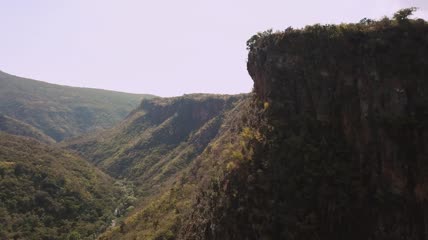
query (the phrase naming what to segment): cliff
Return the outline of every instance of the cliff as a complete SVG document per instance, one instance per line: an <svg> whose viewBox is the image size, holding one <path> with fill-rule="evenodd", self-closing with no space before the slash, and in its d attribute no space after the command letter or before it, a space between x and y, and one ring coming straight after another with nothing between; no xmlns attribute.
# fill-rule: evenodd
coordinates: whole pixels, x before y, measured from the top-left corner
<svg viewBox="0 0 428 240"><path fill-rule="evenodd" d="M241 134L245 135L245 129L251 129L253 136L245 141L246 147L243 152L251 155L243 161L236 161L233 170L216 181L214 185L204 187L193 207L193 211L185 222L180 234L181 239L413 239L423 240L428 238L428 107L428 26L424 20L410 20L396 13L394 20L386 18L379 21L365 20L357 24L327 25L316 25L297 30L291 28L279 33L266 32L255 35L249 42L248 71L254 81L254 96L252 113L245 118Z"/></svg>

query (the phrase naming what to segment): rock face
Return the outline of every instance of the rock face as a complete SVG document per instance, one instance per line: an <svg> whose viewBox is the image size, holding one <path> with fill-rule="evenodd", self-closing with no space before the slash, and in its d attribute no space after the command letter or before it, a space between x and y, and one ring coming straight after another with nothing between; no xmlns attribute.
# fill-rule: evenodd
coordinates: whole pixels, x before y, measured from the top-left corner
<svg viewBox="0 0 428 240"><path fill-rule="evenodd" d="M262 33L249 40L248 70L254 81L255 97L241 125L242 156L242 160L229 163L232 169L218 178L213 178L211 186L202 187L189 217L184 222L178 239L279 239L312 240L371 239L375 240L405 239L424 240L428 238L428 95L428 24L421 20L400 21L384 19L379 21L354 24L321 26L317 25L300 30L287 29L284 33Z"/></svg>
<svg viewBox="0 0 428 240"><path fill-rule="evenodd" d="M273 220L272 225L275 239L428 239L428 143L428 24L420 20L399 24L392 22L374 23L370 26L355 25L341 26L314 26L301 30L292 30L262 37L253 45L249 55L248 70L253 80L257 99L269 107L265 117L274 130L267 134L272 142L265 149L266 157L273 167L272 190L274 194Z"/></svg>

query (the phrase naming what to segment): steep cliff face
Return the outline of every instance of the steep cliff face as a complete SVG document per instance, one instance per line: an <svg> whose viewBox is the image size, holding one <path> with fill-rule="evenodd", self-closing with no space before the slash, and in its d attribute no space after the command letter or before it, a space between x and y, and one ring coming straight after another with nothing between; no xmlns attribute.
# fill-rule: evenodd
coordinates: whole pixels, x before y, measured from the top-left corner
<svg viewBox="0 0 428 240"><path fill-rule="evenodd" d="M314 26L303 31L292 31L268 36L257 43L249 54L248 69L254 81L254 85L258 98L271 106L268 116L270 124L277 130L269 134L276 141L267 149L273 154L271 159L274 169L273 191L279 193L275 200L280 214L275 219L283 228L282 236L298 235L327 238L382 239L399 239L402 235L409 239L427 239L428 227L428 157L427 150L428 144L428 57L428 24L420 22L393 24L379 26L333 27ZM279 219L287 215L296 219L293 224ZM303 189L310 189L306 196L295 195ZM292 181L301 182L301 187L288 186ZM303 231L301 224L309 225L311 231ZM300 174L304 179L294 179Z"/></svg>
<svg viewBox="0 0 428 240"><path fill-rule="evenodd" d="M253 114L243 124L260 135L247 142L247 150L252 149L250 160L240 162L234 170L219 180L220 194L208 197L201 194L182 231L182 239L415 239L422 240L428 237L428 106L428 24L422 20L394 20L384 19L380 21L367 21L356 24L323 26L317 25L300 30L287 29L284 33L266 33L253 37L249 44L248 70L254 81L255 98ZM260 194L254 188L258 188L264 194Z"/></svg>

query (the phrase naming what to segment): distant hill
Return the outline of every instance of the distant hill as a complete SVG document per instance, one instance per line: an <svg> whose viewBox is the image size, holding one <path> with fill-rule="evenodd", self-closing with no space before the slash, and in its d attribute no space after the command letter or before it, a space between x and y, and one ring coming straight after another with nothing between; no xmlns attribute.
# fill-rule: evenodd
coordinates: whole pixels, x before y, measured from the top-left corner
<svg viewBox="0 0 428 240"><path fill-rule="evenodd" d="M133 94L104 90L63 86L14 76L0 71L0 113L15 119L26 123L38 129L45 134L57 141L97 129L109 128L124 118L131 110L136 108L143 98L150 98L154 97L153 95L139 94Z"/></svg>
<svg viewBox="0 0 428 240"><path fill-rule="evenodd" d="M0 131L14 135L24 136L33 138L45 143L55 143L55 140L48 136L38 129L28 124L13 118L0 114Z"/></svg>
<svg viewBox="0 0 428 240"><path fill-rule="evenodd" d="M241 100L245 98L245 94L233 96L226 95L192 94L173 98L157 98L143 101L140 106L135 110L120 124L116 127L97 134L91 134L64 142L66 147L78 151L87 159L113 176L133 181L139 186L138 191L147 195L162 186L175 175L190 164L207 146L217 134L227 113Z"/></svg>
<svg viewBox="0 0 428 240"><path fill-rule="evenodd" d="M114 184L114 180L79 157L66 151L44 144L32 139L0 133L0 239L89 239L93 239L101 231L110 225L113 218L113 213L116 206L116 199L120 197L118 189ZM71 235L78 236L83 238L71 238Z"/></svg>

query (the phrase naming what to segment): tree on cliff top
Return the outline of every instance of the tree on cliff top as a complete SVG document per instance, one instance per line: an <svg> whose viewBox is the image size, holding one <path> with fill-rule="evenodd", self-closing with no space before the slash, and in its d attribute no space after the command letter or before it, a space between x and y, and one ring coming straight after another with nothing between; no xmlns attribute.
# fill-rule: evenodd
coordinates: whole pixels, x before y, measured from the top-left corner
<svg viewBox="0 0 428 240"><path fill-rule="evenodd" d="M408 21L408 17L412 15L418 9L415 7L410 7L412 8L408 8L402 9L398 11L393 15L393 19L397 21L399 23L407 22Z"/></svg>

